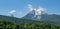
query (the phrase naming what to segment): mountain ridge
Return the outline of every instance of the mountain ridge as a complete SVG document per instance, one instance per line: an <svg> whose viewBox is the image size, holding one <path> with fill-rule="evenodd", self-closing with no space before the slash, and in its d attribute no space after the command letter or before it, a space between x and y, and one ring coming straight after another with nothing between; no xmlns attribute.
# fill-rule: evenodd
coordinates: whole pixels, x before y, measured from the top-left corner
<svg viewBox="0 0 60 29"><path fill-rule="evenodd" d="M40 21L36 21L25 18L19 18L8 16L0 15L0 20L2 20L12 22L17 24L26 23L33 23L34 22L35 23Z"/></svg>

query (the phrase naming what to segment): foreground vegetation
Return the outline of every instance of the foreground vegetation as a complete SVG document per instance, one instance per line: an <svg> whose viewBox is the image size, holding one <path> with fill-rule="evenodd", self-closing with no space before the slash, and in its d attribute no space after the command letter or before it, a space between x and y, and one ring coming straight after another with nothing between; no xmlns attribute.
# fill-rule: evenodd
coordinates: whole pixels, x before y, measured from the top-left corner
<svg viewBox="0 0 60 29"><path fill-rule="evenodd" d="M1 21L0 19L0 29L60 29L60 26L58 26L46 23L41 22L35 23L27 23L17 24L7 21Z"/></svg>

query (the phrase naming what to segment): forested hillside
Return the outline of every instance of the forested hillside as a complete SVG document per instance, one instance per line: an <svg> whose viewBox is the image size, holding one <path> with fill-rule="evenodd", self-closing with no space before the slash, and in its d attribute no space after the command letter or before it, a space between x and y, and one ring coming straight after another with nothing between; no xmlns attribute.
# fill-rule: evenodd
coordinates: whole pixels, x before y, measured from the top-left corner
<svg viewBox="0 0 60 29"><path fill-rule="evenodd" d="M0 20L3 20L12 22L17 24L26 23L24 22L29 23L34 22L38 22L40 21L35 21L30 19L24 18L19 18L8 16L6 16L0 15Z"/></svg>
<svg viewBox="0 0 60 29"><path fill-rule="evenodd" d="M58 26L51 24L41 22L35 23L25 23L17 25L17 24L7 21L4 21L0 20L0 29L60 29L60 26Z"/></svg>
<svg viewBox="0 0 60 29"><path fill-rule="evenodd" d="M52 24L48 22L40 21L35 21L30 19L24 18L19 18L7 16L0 15L0 29L60 29L60 26L58 26L54 24Z"/></svg>

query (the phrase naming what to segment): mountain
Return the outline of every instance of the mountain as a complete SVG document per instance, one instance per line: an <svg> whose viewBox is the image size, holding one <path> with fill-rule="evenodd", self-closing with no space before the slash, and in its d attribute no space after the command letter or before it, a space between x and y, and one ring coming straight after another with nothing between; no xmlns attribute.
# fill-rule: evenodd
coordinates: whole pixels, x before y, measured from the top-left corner
<svg viewBox="0 0 60 29"><path fill-rule="evenodd" d="M31 11L26 15L22 18L26 18L34 20L40 20L42 15L44 15L44 14L36 10L33 10Z"/></svg>
<svg viewBox="0 0 60 29"><path fill-rule="evenodd" d="M56 14L47 14L47 13L41 14L41 15L36 15L36 17L34 17L35 16L35 11L33 10L28 13L26 16L23 17L23 18L28 18L28 19L31 19L36 21L42 21L53 24L60 25L60 15L56 15ZM39 17L37 18L37 17ZM39 19L38 19L39 18Z"/></svg>

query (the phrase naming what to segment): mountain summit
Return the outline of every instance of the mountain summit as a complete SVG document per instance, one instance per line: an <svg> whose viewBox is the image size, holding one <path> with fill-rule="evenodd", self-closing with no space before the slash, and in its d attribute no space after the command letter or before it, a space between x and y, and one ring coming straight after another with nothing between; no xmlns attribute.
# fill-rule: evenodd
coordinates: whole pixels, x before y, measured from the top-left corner
<svg viewBox="0 0 60 29"><path fill-rule="evenodd" d="M37 8L39 9L34 9L31 11L25 16L23 17L26 18L27 18L35 20L40 20L42 15L43 13L44 15L44 9L42 8Z"/></svg>

